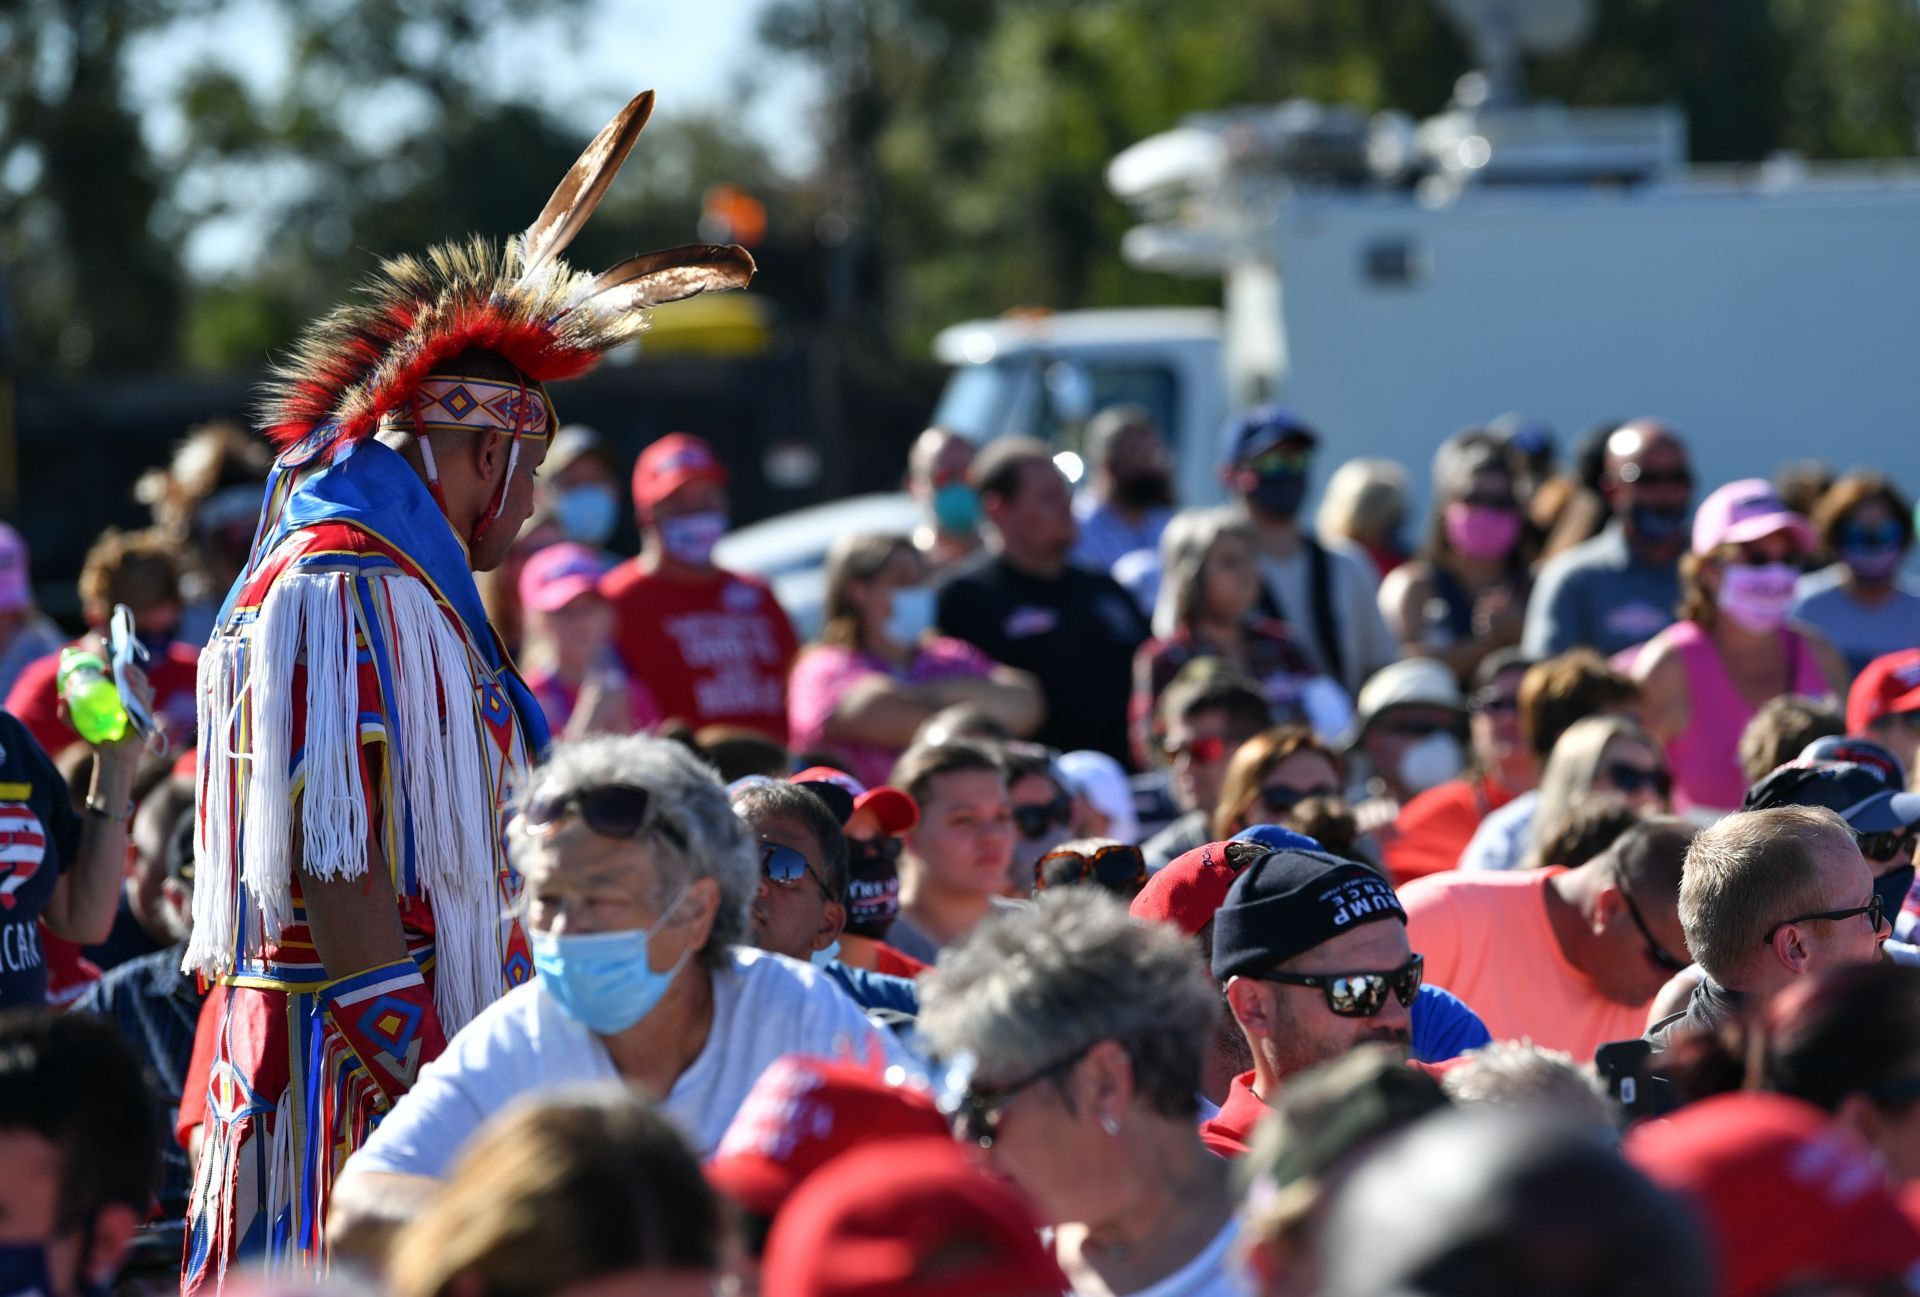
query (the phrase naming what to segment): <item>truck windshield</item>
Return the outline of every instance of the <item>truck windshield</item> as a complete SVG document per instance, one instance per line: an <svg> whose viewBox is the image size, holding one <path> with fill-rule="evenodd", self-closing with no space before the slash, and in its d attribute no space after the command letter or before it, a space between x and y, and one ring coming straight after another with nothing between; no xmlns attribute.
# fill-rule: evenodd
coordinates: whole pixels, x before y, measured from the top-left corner
<svg viewBox="0 0 1920 1297"><path fill-rule="evenodd" d="M955 369L942 393L933 417L933 426L946 428L977 443L1010 430L1004 426L1022 378L1033 382L1032 366L1028 364L991 363L983 365L966 365Z"/></svg>
<svg viewBox="0 0 1920 1297"><path fill-rule="evenodd" d="M1009 434L1035 437L1057 447L1079 449L1081 428L1064 423L1045 395L1042 367L1056 358L1036 353L1025 357L955 368L942 394L932 421L978 442ZM1172 369L1162 363L1144 360L1088 359L1066 362L1080 365L1089 381L1092 411L1116 404L1137 404L1145 408L1171 436L1178 419L1179 381Z"/></svg>

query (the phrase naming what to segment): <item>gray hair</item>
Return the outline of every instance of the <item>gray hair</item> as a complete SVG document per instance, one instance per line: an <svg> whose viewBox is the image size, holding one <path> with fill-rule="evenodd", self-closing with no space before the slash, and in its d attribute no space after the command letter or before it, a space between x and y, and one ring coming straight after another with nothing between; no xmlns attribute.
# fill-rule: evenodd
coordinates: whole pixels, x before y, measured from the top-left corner
<svg viewBox="0 0 1920 1297"><path fill-rule="evenodd" d="M1011 1077L1038 1070L1108 1039L1120 1044L1130 1059L1135 1090L1155 1112L1190 1122L1195 1114L1202 1056L1220 1010L1217 993L1200 967L1194 946L1171 925L1135 922L1119 902L1096 887L1070 887L1044 893L1034 904L988 916L961 943L944 951L934 971L924 978L919 1030L937 1057L949 1059L971 1052L983 1073Z"/></svg>
<svg viewBox="0 0 1920 1297"><path fill-rule="evenodd" d="M1163 574L1152 618L1153 634L1165 639L1196 616L1204 595L1204 565L1217 541L1229 535L1241 538L1251 547L1256 543L1252 525L1245 515L1235 508L1223 506L1182 511L1171 518L1163 532L1160 546Z"/></svg>
<svg viewBox="0 0 1920 1297"><path fill-rule="evenodd" d="M655 800L654 814L682 830L688 844L685 852L658 831L646 834L660 868L661 903L692 881L710 877L719 885L720 897L713 924L699 957L709 965L720 962L729 946L744 943L748 929L748 910L757 886L757 868L752 841L729 805L727 794L714 772L683 744L646 735L597 737L556 743L548 760L531 772L515 805L516 811L535 790L543 794L576 792L612 783L646 788ZM523 871L522 856L530 847L525 834L508 835L515 866Z"/></svg>
<svg viewBox="0 0 1920 1297"><path fill-rule="evenodd" d="M741 785L731 794L734 813L751 831L767 818L782 817L796 821L812 835L822 849L821 875L830 900L844 904L848 885L849 859L847 840L843 828L823 799L807 789L795 784L763 778Z"/></svg>
<svg viewBox="0 0 1920 1297"><path fill-rule="evenodd" d="M1548 1112L1571 1123L1607 1131L1617 1131L1620 1114L1592 1068L1576 1063L1571 1054L1541 1047L1524 1040L1500 1041L1469 1051L1441 1079L1442 1090L1460 1107L1520 1108Z"/></svg>

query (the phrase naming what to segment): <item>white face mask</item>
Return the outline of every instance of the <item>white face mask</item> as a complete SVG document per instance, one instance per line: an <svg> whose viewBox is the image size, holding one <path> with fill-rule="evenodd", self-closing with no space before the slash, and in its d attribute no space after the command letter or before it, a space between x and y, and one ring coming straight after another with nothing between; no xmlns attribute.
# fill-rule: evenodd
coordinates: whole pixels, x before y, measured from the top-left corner
<svg viewBox="0 0 1920 1297"><path fill-rule="evenodd" d="M1429 735L1404 749L1398 762L1400 781L1413 793L1421 792L1457 777L1464 768L1464 756L1459 740L1449 733L1441 731Z"/></svg>
<svg viewBox="0 0 1920 1297"><path fill-rule="evenodd" d="M933 624L935 615L935 597L932 588L922 585L897 588L892 592L886 630L888 637L896 643L906 646L916 645Z"/></svg>

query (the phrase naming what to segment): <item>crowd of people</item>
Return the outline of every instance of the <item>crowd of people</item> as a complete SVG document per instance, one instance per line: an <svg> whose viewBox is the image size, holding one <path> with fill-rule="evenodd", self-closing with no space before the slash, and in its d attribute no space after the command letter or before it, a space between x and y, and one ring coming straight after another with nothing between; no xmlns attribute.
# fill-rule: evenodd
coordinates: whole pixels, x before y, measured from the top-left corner
<svg viewBox="0 0 1920 1297"><path fill-rule="evenodd" d="M230 426L199 429L141 487L154 527L100 538L77 577L85 630L71 641L34 609L20 535L0 536L0 1293L341 1291L436 1297L764 1292L768 1297L1622 1294L1739 1297L1920 1292L1920 829L1920 599L1900 578L1915 532L1909 502L1876 473L1697 486L1683 436L1653 418L1598 429L1565 469L1540 425L1511 417L1446 438L1432 463L1429 523L1415 545L1406 468L1362 458L1335 467L1314 519L1304 509L1337 431L1261 406L1222 431L1219 500L1175 499L1170 446L1144 409L1104 409L1077 431L1078 461L1040 443L928 430L903 451L917 531L840 536L827 555L821 625L805 644L767 582L714 561L730 523L728 471L701 437L679 431L648 444L630 472L638 555L608 553L623 507L611 443L559 420L546 389L628 335L641 306L745 279L726 248L675 249L595 280L551 267L625 147L599 141L504 262L390 263L380 312L328 316L274 394L263 441ZM82 737L70 701L71 649L99 651L116 607L130 609L149 657L123 674L154 728ZM604 138L631 144L642 96Z"/></svg>

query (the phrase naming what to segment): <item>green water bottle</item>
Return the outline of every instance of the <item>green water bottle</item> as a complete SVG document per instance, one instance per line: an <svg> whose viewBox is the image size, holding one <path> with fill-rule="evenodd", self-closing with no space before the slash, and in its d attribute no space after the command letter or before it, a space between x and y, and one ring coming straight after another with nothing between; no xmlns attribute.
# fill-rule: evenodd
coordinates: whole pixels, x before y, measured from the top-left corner
<svg viewBox="0 0 1920 1297"><path fill-rule="evenodd" d="M120 740L128 730L128 717L117 688L103 661L97 654L75 647L67 647L61 651L57 687L68 707L73 726L86 741L96 745Z"/></svg>

